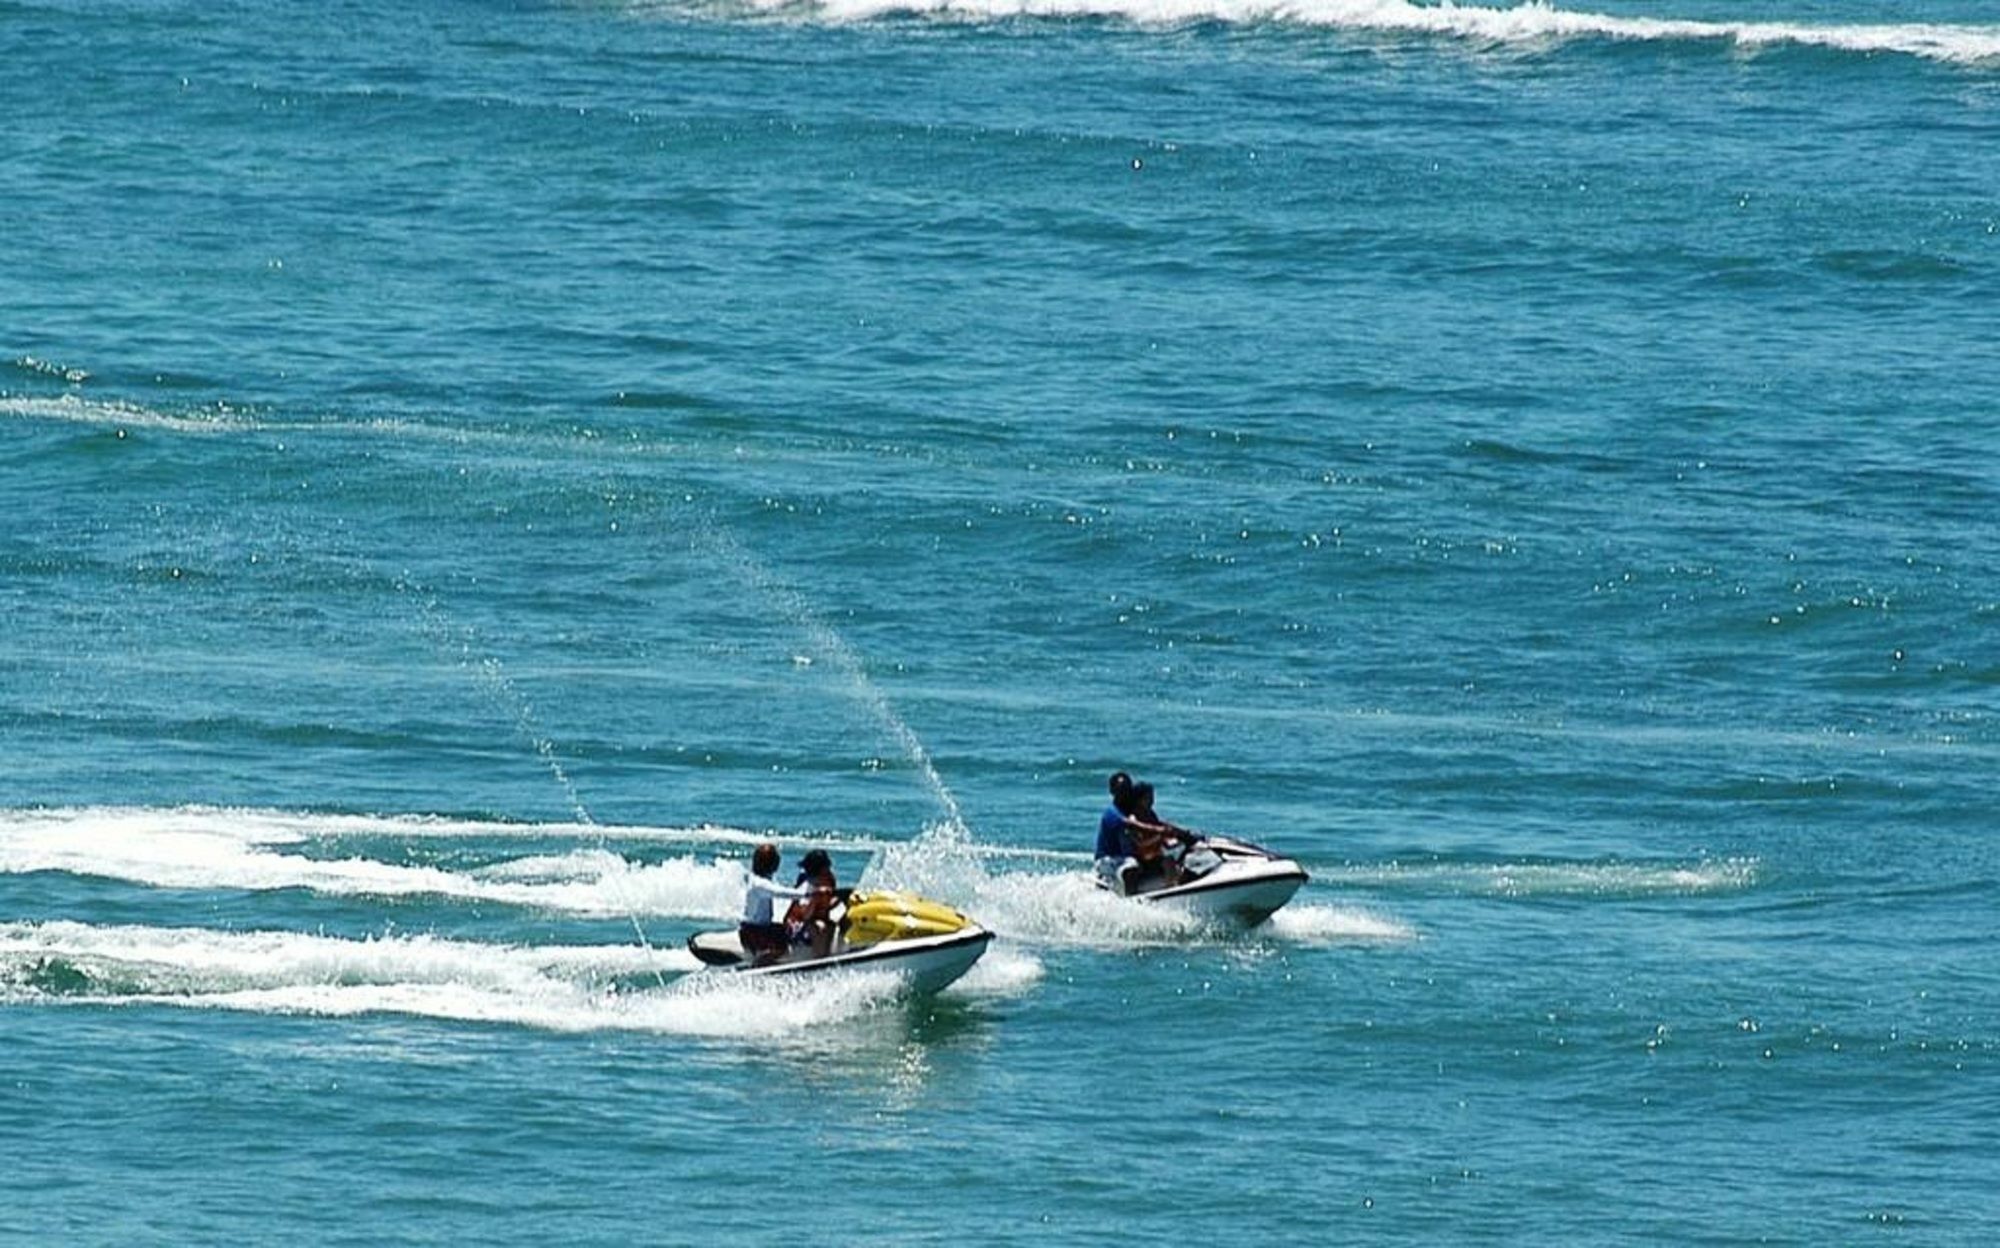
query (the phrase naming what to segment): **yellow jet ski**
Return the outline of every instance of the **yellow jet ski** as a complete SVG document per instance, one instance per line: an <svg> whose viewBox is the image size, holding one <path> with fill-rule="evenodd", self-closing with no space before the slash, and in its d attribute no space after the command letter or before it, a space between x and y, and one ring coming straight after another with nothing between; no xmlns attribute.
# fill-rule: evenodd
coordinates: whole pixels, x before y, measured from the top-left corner
<svg viewBox="0 0 2000 1248"><path fill-rule="evenodd" d="M747 975L793 974L848 969L892 970L907 977L911 992L934 993L958 979L977 962L994 936L955 908L902 891L852 890L834 911L835 935L826 956L815 956L807 944L794 944L777 960L756 966L744 950L735 930L698 932L688 937L687 948L705 965Z"/></svg>

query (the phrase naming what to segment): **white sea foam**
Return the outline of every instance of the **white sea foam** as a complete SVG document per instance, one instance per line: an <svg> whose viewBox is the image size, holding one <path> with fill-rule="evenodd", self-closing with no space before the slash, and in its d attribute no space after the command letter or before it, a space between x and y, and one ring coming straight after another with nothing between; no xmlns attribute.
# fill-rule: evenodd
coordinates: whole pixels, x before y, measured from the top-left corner
<svg viewBox="0 0 2000 1248"><path fill-rule="evenodd" d="M1967 64L2000 60L2000 26L1911 23L1855 24L1621 16L1534 2L1515 5L1425 4L1399 0L796 0L744 0L738 11L809 21L856 22L901 15L932 15L967 21L1025 18L1095 18L1164 26L1209 22L1306 26L1366 33L1431 35L1500 45L1533 46L1583 39L1659 42L1711 42L1751 50L1780 46L1816 47L1859 53L1896 53ZM698 6L679 0L640 7L680 12Z"/></svg>
<svg viewBox="0 0 2000 1248"><path fill-rule="evenodd" d="M140 984L157 990L166 985L210 990L272 988L301 984L458 984L517 991L551 978L584 984L651 970L686 972L698 964L685 950L651 950L629 945L549 946L504 946L458 941L423 934L358 940L280 931L223 932L209 929L95 925L65 921L0 923L0 959L12 963L35 957L59 957L80 965L116 965Z"/></svg>
<svg viewBox="0 0 2000 1248"><path fill-rule="evenodd" d="M577 823L522 824L416 816L360 815L189 806L168 808L92 807L0 811L0 873L58 871L165 888L267 890L301 888L332 895L402 897L425 895L535 907L594 916L644 914L715 918L732 916L741 899L742 847L773 839L791 848L876 855L907 863L941 851L935 835L908 842L829 835L791 837L715 825L683 827L601 826ZM345 847L461 841L501 846L511 840L577 843L573 849L527 854L460 870L324 852ZM977 861L999 857L1067 860L1075 855L974 846L953 839L947 856L984 878ZM635 863L611 847L643 844L686 845L691 852L656 863ZM917 887L906 871L897 886ZM298 851L309 845L322 851L313 857Z"/></svg>
<svg viewBox="0 0 2000 1248"><path fill-rule="evenodd" d="M1183 945L1222 934L1201 918L1181 911L1120 898L1096 886L1089 870L990 872L983 856L959 831L941 823L913 840L888 847L872 864L863 882L870 887L902 888L953 902L997 934L1028 945L1109 949ZM1350 907L1296 903L1279 912L1262 932L1283 942L1322 944L1412 939L1414 931L1392 919Z"/></svg>
<svg viewBox="0 0 2000 1248"><path fill-rule="evenodd" d="M1687 895L1738 891L1755 885L1758 865L1756 859L1731 857L1686 864L1656 864L1619 862L1451 863L1400 863L1360 864L1318 870L1321 878L1351 885L1479 894L1507 897Z"/></svg>
<svg viewBox="0 0 2000 1248"><path fill-rule="evenodd" d="M981 998L1009 998L1022 995L1043 977L1046 969L1040 959L1018 944L996 941L988 946L986 953L964 976L945 990L948 995Z"/></svg>
<svg viewBox="0 0 2000 1248"><path fill-rule="evenodd" d="M454 1021L492 1022L562 1031L631 1030L697 1036L780 1039L875 1010L901 995L901 982L891 973L752 979L687 973L697 965L687 953L628 946L500 946L417 935L355 940L288 932L242 932L52 922L0 924L0 1000L63 999L104 1004L164 1004L185 1007L340 1016L388 1012ZM615 981L645 973L682 975L659 990L622 990Z"/></svg>
<svg viewBox="0 0 2000 1248"><path fill-rule="evenodd" d="M980 919L999 933L1036 944L1106 949L1182 944L1201 937L1206 932L1201 920L1182 912L1123 899L1097 887L1087 871L1054 874L1016 873L989 876L975 892Z"/></svg>
<svg viewBox="0 0 2000 1248"><path fill-rule="evenodd" d="M90 379L90 374L85 370L69 366L58 362L29 355L19 357L13 362L16 367L25 371L59 379L72 384L80 384Z"/></svg>
<svg viewBox="0 0 2000 1248"><path fill-rule="evenodd" d="M980 916L995 930L1032 943L1100 948L1170 946L1220 938L1235 939L1238 929L1226 923L1222 928L1183 912L1121 899L1097 887L1087 872L1042 875L1020 873L993 877L978 898ZM1261 937L1290 944L1323 945L1414 940L1416 931L1396 919L1353 906L1296 901L1276 913L1258 932Z"/></svg>
<svg viewBox="0 0 2000 1248"><path fill-rule="evenodd" d="M0 809L0 835L15 824L65 823L87 831L136 827L161 830L194 829L225 833L256 844L287 844L319 839L362 837L414 842L463 840L480 841L527 840L735 846L751 846L766 841L838 851L873 852L891 843L883 839L819 834L792 835L713 824L668 826L557 822L535 823L464 819L425 814L343 814L261 808L189 805L170 807L81 807ZM1035 856L1047 851L1022 850L1022 856Z"/></svg>
<svg viewBox="0 0 2000 1248"><path fill-rule="evenodd" d="M159 888L268 890L299 888L329 895L391 897L430 896L491 902L594 916L628 916L633 912L713 918L729 917L741 900L742 868L736 861L686 855L655 864L637 864L601 849L586 849L565 855L541 855L467 871L383 861L364 856L310 857L284 848L327 836L383 834L409 825L396 821L340 816L309 816L193 807L159 810L94 808L0 813L0 873L51 871L122 880Z"/></svg>
<svg viewBox="0 0 2000 1248"><path fill-rule="evenodd" d="M611 847L624 841L732 847L770 835L725 828L604 828L578 824L523 825L414 816L343 815L194 806L170 808L78 808L0 811L0 874L54 871L169 889L265 891L297 888L332 896L397 898L426 896L594 917L673 916L727 922L741 905L742 856L734 852L680 854L655 863L634 862ZM1067 862L1078 855L977 846L951 823L941 822L910 841L896 842L830 837L796 842L873 853L858 885L911 890L960 907L1011 945L1124 948L1186 943L1214 935L1194 916L1114 897L1095 886L1087 870L995 871L993 860L1014 855ZM1347 907L1294 903L1265 931L1280 940L1320 943L1408 938L1409 931L1392 920ZM560 847L458 867L390 861L343 850L442 840L502 846L519 837ZM1341 878L1364 884L1441 878L1394 866L1348 869ZM994 959L975 983L1039 976L1039 963ZM1488 880L1483 891L1505 891Z"/></svg>
<svg viewBox="0 0 2000 1248"><path fill-rule="evenodd" d="M501 429L472 429L408 418L317 416L284 416L222 402L169 410L117 398L90 397L77 392L54 396L0 395L0 416L22 420L59 422L202 436L264 433L288 435L356 436L372 440L431 441L460 445L478 443L508 448L559 443L567 451L574 450L578 440L560 435ZM83 370L66 370L61 376L76 384L88 379ZM22 367L38 367L41 362L30 359L15 362ZM613 444L610 449L622 451L644 448Z"/></svg>
<svg viewBox="0 0 2000 1248"><path fill-rule="evenodd" d="M911 841L885 847L871 862L860 883L866 887L908 890L957 905L986 927L1003 936L1035 944L1116 945L1193 931L1180 917L1122 902L1093 887L1087 873L992 873L962 827L946 822L933 825Z"/></svg>
<svg viewBox="0 0 2000 1248"><path fill-rule="evenodd" d="M1272 934L1286 943L1312 945L1410 941L1418 937L1415 929L1395 919L1356 907L1319 904L1293 904L1275 913L1269 922Z"/></svg>
<svg viewBox="0 0 2000 1248"><path fill-rule="evenodd" d="M183 412L168 412L120 400L90 399L73 393L54 397L0 396L0 417L108 426L120 429L139 428L198 434L237 432L257 426L247 415L224 405Z"/></svg>
<svg viewBox="0 0 2000 1248"><path fill-rule="evenodd" d="M368 985L299 985L208 994L129 998L130 1002L263 1012L345 1016L378 1013L396 1013L456 1022L479 1022L529 1027L562 1032L633 1031L708 1038L782 1041L889 1006L901 997L902 987L896 976L850 974L804 978L748 978L689 975L660 990L631 993L547 991L530 996L463 985L396 984Z"/></svg>

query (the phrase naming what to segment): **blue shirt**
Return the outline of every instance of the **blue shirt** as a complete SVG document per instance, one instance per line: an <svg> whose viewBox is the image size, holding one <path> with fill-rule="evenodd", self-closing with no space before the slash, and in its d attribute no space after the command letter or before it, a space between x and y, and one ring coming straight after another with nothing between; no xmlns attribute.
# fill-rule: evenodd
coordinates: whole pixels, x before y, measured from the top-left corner
<svg viewBox="0 0 2000 1248"><path fill-rule="evenodd" d="M1096 858L1113 857L1120 858L1132 856L1133 847L1126 830L1125 817L1114 805L1106 809L1100 819L1100 826L1096 846Z"/></svg>

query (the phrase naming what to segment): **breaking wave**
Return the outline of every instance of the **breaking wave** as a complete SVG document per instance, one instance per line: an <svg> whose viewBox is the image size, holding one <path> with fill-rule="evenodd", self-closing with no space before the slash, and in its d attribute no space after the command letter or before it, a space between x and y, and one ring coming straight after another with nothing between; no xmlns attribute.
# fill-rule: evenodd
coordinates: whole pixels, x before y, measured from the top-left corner
<svg viewBox="0 0 2000 1248"><path fill-rule="evenodd" d="M1089 18L1127 21L1143 25L1182 26L1195 23L1274 24L1392 35L1421 35L1524 47L1579 40L1715 43L1751 51L1786 46L1824 49L1863 54L1894 53L1965 65L2000 61L2000 26L1923 23L1844 24L1761 20L1711 20L1627 16L1562 8L1538 1L1515 5L1423 4L1402 0L739 0L719 10L795 20L847 23L901 16L932 16L971 21L1029 18ZM682 0L637 5L638 9L679 14L695 10L715 12L719 7Z"/></svg>

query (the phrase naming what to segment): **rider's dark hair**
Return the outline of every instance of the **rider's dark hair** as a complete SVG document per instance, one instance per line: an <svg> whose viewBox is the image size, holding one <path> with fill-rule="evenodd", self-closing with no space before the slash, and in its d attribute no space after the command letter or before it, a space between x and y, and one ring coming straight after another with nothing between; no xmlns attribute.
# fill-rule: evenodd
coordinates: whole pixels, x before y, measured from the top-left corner
<svg viewBox="0 0 2000 1248"><path fill-rule="evenodd" d="M1133 809L1133 781L1131 776L1122 770L1111 775L1108 782L1108 788L1113 800L1114 807L1123 814L1130 814Z"/></svg>

